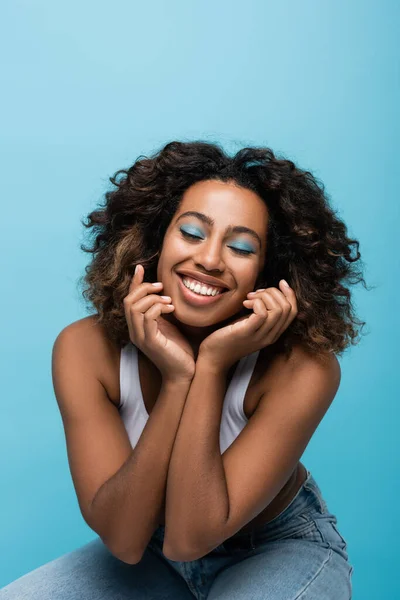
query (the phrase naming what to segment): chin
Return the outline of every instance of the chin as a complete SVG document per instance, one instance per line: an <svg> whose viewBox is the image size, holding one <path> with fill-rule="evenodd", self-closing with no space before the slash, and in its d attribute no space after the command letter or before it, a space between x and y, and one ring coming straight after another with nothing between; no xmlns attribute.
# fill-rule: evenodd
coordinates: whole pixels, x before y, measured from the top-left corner
<svg viewBox="0 0 400 600"><path fill-rule="evenodd" d="M218 325L221 327L229 324L229 322L249 313L249 309L244 307L238 312L233 312L226 314L221 314L221 316L208 314L208 315L201 311L196 312L196 308L192 309L190 317L186 310L179 311L176 310L169 314L173 314L177 321L189 326L196 327L204 327L202 328L212 327Z"/></svg>
<svg viewBox="0 0 400 600"><path fill-rule="evenodd" d="M194 316L191 317L187 316L174 314L174 318L181 323L192 327L205 328L215 325L219 322L204 315L198 315L198 317ZM176 313L176 310L172 312Z"/></svg>

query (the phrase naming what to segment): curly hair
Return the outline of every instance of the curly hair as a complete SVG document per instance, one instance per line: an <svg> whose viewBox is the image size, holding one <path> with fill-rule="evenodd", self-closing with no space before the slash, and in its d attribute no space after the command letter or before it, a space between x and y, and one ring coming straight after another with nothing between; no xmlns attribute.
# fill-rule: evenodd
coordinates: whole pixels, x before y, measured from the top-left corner
<svg viewBox="0 0 400 600"><path fill-rule="evenodd" d="M348 237L346 226L331 207L323 186L310 172L299 169L291 160L276 156L271 149L264 147L244 147L231 158L218 143L172 141L150 157L141 155L130 168L118 170L109 180L117 188L106 192L104 204L90 213L84 226L92 229L94 240L90 248L81 244L81 250L93 254L92 261L85 268L86 274L78 280L86 286L81 295L97 310L98 322L103 324L108 337L121 347L130 341L123 305L137 263L145 267L145 281L156 281L157 265L165 233L178 207L185 191L193 184L203 179L230 182L253 191L266 203L269 215L265 266L255 288L277 287L281 278L286 279L295 292L299 313L273 346L276 351L289 353L295 344L299 343L314 355L343 352L348 346L359 342L359 332L366 324L354 315L349 285L361 282L368 289L363 278L358 241Z"/></svg>

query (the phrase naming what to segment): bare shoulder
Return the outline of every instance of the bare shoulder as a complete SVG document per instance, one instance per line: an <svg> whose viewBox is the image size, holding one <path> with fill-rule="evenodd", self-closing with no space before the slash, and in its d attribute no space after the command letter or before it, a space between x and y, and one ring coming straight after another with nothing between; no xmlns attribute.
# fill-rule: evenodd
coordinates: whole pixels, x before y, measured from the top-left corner
<svg viewBox="0 0 400 600"><path fill-rule="evenodd" d="M261 381L261 390L264 396L273 389L282 388L286 386L288 382L296 380L300 384L307 386L320 385L327 390L327 397L335 395L340 384L341 376L341 369L339 361L336 355L332 353L327 353L312 354L302 343L295 344L289 357L282 354L274 355L270 348L264 355L263 362L263 371Z"/></svg>
<svg viewBox="0 0 400 600"><path fill-rule="evenodd" d="M58 337L62 336L72 338L78 342L91 356L96 355L99 351L103 351L107 348L112 347L112 345L106 336L104 328L101 324L98 323L96 315L91 315L68 324L59 334Z"/></svg>
<svg viewBox="0 0 400 600"><path fill-rule="evenodd" d="M102 324L97 322L97 315L90 315L71 323L62 329L58 335L55 344L60 337L67 338L80 349L81 353L85 360L87 365L104 387L109 397L117 406L119 402L119 368L120 352L116 344L109 339Z"/></svg>

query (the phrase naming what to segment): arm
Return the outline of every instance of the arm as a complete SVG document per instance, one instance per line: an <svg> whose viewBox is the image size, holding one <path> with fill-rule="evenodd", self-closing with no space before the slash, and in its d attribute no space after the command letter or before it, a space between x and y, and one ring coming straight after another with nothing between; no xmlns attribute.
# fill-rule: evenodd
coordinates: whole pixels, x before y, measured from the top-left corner
<svg viewBox="0 0 400 600"><path fill-rule="evenodd" d="M332 354L325 361L309 356L298 347L288 361L278 356L268 368L268 378L264 378L263 392L256 411L239 435L221 457L219 445L219 431L225 385L223 375L212 370L212 364L199 363L188 395L172 454L167 481L165 555L174 560L194 560L203 556L239 530L262 511L275 497L292 473L319 423L332 402L340 383L340 367L336 357Z"/></svg>
<svg viewBox="0 0 400 600"><path fill-rule="evenodd" d="M118 410L108 397L98 372L99 361L96 357L107 352L103 336L99 335L99 330L84 319L68 326L58 336L53 347L52 364L53 385L64 425L70 469L82 515L87 524L97 533L112 553L123 561L132 564L139 561L162 513L165 494L167 471L173 444L190 384L186 382L163 382L159 396L136 446L133 450Z"/></svg>
<svg viewBox="0 0 400 600"><path fill-rule="evenodd" d="M122 559L130 563L139 562L154 531L157 527L163 510L168 468L173 445L189 387L188 384L167 383L163 383L158 397L136 446L132 451L128 459L117 472L100 487L89 507L91 518L104 527L105 539L111 540L111 547L116 548Z"/></svg>
<svg viewBox="0 0 400 600"><path fill-rule="evenodd" d="M188 556L193 547L193 541L204 527L211 528L219 528L226 520L229 510L229 500L219 441L222 408L226 387L226 373L213 370L211 365L198 358L196 365L196 371L188 395L172 453L168 475L166 501L166 526L163 553L173 560L185 560L182 556Z"/></svg>

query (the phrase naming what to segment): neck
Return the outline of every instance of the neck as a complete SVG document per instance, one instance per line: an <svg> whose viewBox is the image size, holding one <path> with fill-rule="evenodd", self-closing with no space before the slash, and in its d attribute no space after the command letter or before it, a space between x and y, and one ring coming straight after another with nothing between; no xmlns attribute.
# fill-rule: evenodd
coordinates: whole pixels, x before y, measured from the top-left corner
<svg viewBox="0 0 400 600"><path fill-rule="evenodd" d="M165 314L162 316L178 328L178 330L182 333L192 348L193 350L195 359L197 359L200 346L203 340L210 335L214 331L219 328L220 324L214 324L210 326L198 327L186 324L176 319L173 313Z"/></svg>

